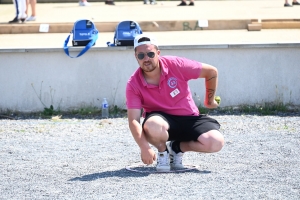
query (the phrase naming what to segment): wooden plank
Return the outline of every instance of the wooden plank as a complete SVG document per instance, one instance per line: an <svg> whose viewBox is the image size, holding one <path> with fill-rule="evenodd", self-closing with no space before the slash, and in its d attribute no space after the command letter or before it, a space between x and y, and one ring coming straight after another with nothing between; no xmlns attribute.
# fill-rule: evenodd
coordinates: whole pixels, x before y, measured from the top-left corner
<svg viewBox="0 0 300 200"><path fill-rule="evenodd" d="M96 27L97 28L99 32L114 32L116 27L119 22L94 22Z"/></svg>
<svg viewBox="0 0 300 200"><path fill-rule="evenodd" d="M39 33L40 24L0 24L0 34L13 34L32 33ZM72 30L73 26L73 24L69 23L58 24L54 23L50 23L49 26L49 33L68 33Z"/></svg>
<svg viewBox="0 0 300 200"><path fill-rule="evenodd" d="M248 24L248 31L261 31L262 25L261 27L261 23L251 23L253 24Z"/></svg>
<svg viewBox="0 0 300 200"><path fill-rule="evenodd" d="M300 22L300 19L264 19L260 21L265 22L283 22L281 21L288 22L294 22L294 21L298 22L296 21Z"/></svg>
<svg viewBox="0 0 300 200"><path fill-rule="evenodd" d="M65 23L61 24L49 24L49 33L70 33L72 31L73 27L74 24L68 23Z"/></svg>
<svg viewBox="0 0 300 200"><path fill-rule="evenodd" d="M198 20L193 20L171 21L144 21L138 22L140 25L143 31L151 32L156 31L154 32L163 31L184 31L207 30L226 30L247 29L248 27L247 25L254 21L250 19L248 20L208 20L208 27L198 27ZM40 24L36 23L30 24L0 24L0 34L6 34L29 33L39 33L39 28ZM49 33L68 33L72 30L74 23L49 23ZM94 22L97 28L101 32L114 32L116 27L119 22Z"/></svg>
<svg viewBox="0 0 300 200"><path fill-rule="evenodd" d="M262 21L262 28L265 29L299 29L300 27L300 21L270 21L266 22Z"/></svg>
<svg viewBox="0 0 300 200"><path fill-rule="evenodd" d="M208 20L208 27L199 27L198 24L198 20L185 20L181 21L156 21L138 22L143 30L146 31L183 31L204 30L228 30L245 29L247 28L247 24L251 23L251 20Z"/></svg>

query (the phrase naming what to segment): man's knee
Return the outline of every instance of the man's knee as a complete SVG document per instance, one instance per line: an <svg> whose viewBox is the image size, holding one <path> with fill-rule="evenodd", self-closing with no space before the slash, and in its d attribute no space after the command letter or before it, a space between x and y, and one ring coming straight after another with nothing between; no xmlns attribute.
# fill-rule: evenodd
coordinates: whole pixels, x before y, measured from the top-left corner
<svg viewBox="0 0 300 200"><path fill-rule="evenodd" d="M158 116L155 116L151 117L145 122L143 127L145 134L150 135L160 133L166 133L168 129L167 123L160 117Z"/></svg>
<svg viewBox="0 0 300 200"><path fill-rule="evenodd" d="M217 152L221 150L223 148L224 144L224 137L222 136L212 142L211 147L211 151L213 152Z"/></svg>
<svg viewBox="0 0 300 200"><path fill-rule="evenodd" d="M167 124L162 118L157 116L152 116L154 117L151 117L144 123L143 130L147 141L153 145L160 151L164 151L166 147L165 148L165 144L168 138L168 134L167 129L169 128L165 125Z"/></svg>
<svg viewBox="0 0 300 200"><path fill-rule="evenodd" d="M223 148L224 144L224 138L222 134L217 130L212 130L199 136L198 141L202 143L206 148L207 152L213 153L216 152L220 151Z"/></svg>

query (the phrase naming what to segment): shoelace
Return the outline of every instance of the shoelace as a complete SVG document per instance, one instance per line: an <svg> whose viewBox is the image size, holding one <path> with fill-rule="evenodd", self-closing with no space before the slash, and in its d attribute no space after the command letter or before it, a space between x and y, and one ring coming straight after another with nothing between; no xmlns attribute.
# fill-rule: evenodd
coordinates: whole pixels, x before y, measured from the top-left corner
<svg viewBox="0 0 300 200"><path fill-rule="evenodd" d="M166 154L166 157L163 153L159 153L158 160L159 165L168 165L168 157Z"/></svg>
<svg viewBox="0 0 300 200"><path fill-rule="evenodd" d="M170 154L170 159L171 161L170 162L174 164L182 164L182 161L183 153L179 153L175 155Z"/></svg>

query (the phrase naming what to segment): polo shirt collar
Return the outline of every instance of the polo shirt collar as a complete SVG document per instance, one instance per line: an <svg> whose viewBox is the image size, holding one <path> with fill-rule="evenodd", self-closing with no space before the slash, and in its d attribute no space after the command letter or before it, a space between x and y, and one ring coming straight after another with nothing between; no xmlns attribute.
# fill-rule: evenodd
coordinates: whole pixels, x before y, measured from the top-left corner
<svg viewBox="0 0 300 200"><path fill-rule="evenodd" d="M168 73L168 68L166 67L162 61L161 57L159 57L159 62L161 70L160 84L165 78L165 77ZM139 66L139 76L140 80L143 84L143 86L148 86L148 85L144 77L142 69Z"/></svg>

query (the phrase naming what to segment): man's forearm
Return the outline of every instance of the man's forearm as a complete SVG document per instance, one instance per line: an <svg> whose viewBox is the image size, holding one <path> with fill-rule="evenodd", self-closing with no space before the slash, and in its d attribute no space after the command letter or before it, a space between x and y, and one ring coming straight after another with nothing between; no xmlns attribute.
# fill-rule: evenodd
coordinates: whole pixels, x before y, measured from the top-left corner
<svg viewBox="0 0 300 200"><path fill-rule="evenodd" d="M150 147L150 146L147 140L146 139L145 135L142 129L142 126L136 121L132 121L134 122L131 122L129 126L132 134L136 142L140 148L141 149L151 148Z"/></svg>
<svg viewBox="0 0 300 200"><path fill-rule="evenodd" d="M213 104L216 91L218 82L218 72L215 67L214 69L211 70L211 71L205 79L206 94L205 95L205 104L207 105L211 105Z"/></svg>

